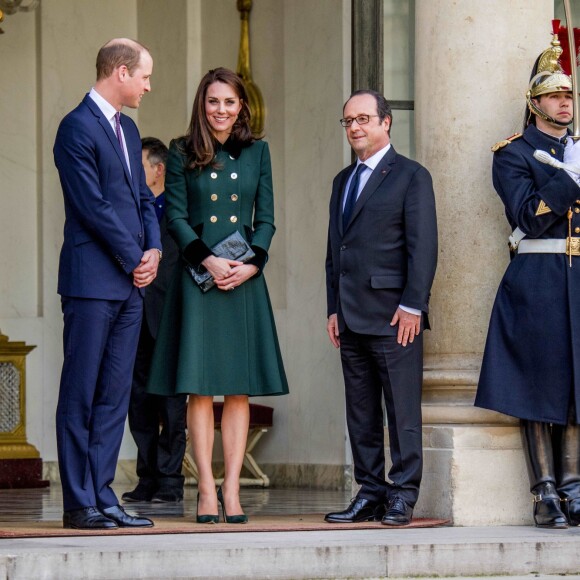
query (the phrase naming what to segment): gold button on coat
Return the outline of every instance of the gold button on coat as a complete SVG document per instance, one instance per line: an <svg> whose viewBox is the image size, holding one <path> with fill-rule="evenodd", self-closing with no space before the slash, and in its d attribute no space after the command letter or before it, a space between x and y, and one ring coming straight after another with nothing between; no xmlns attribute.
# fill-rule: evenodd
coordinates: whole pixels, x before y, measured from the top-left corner
<svg viewBox="0 0 580 580"><path fill-rule="evenodd" d="M231 200L234 201L234 202L238 200L238 195L236 194L232 194L231 196Z"/></svg>
<svg viewBox="0 0 580 580"><path fill-rule="evenodd" d="M580 208L577 207L574 209L575 213L580 213Z"/></svg>
<svg viewBox="0 0 580 580"><path fill-rule="evenodd" d="M237 219L239 219L235 216L231 216L230 219L231 222L233 223L237 222Z"/></svg>
<svg viewBox="0 0 580 580"><path fill-rule="evenodd" d="M576 232L574 233L580 233L580 227L576 227L574 231Z"/></svg>
<svg viewBox="0 0 580 580"><path fill-rule="evenodd" d="M214 193L214 194L211 195L211 199L212 201L216 201L218 199L218 195Z"/></svg>
<svg viewBox="0 0 580 580"><path fill-rule="evenodd" d="M555 149L553 148L551 148L550 151L552 154L553 155L557 154L556 153Z"/></svg>
<svg viewBox="0 0 580 580"><path fill-rule="evenodd" d="M218 175L217 174L216 172L212 172L210 175L212 179L216 179Z"/></svg>
<svg viewBox="0 0 580 580"><path fill-rule="evenodd" d="M235 180L236 178L237 180L238 174L234 172L235 173L231 173L231 179Z"/></svg>
<svg viewBox="0 0 580 580"><path fill-rule="evenodd" d="M211 215L210 220L212 223L216 223L218 219L216 216L212 216Z"/></svg>

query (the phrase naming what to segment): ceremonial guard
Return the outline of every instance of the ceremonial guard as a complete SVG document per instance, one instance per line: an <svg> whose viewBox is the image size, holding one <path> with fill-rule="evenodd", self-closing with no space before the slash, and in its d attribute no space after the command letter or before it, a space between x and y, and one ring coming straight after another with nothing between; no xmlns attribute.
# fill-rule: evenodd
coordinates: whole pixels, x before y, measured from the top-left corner
<svg viewBox="0 0 580 580"><path fill-rule="evenodd" d="M580 290L580 194L578 169L570 163L580 151L580 144L573 140L567 128L573 118L572 81L561 67L562 48L555 33L552 45L537 58L529 86L524 131L493 146L493 184L504 205L507 218L513 231L510 237L511 261L500 284L492 312L475 405L519 418L533 499L533 513L536 526L544 528L563 528L580 523L580 301L577 294Z"/></svg>

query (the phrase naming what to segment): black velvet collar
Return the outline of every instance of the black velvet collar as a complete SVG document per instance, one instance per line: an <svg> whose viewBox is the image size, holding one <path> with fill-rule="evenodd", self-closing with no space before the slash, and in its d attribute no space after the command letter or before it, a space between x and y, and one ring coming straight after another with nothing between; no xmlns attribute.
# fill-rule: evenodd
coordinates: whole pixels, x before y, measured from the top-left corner
<svg viewBox="0 0 580 580"><path fill-rule="evenodd" d="M245 143L235 140L230 137L223 145L218 140L214 140L214 149L216 152L216 154L222 151L226 152L235 159L238 159L241 154L242 150L252 144L250 143Z"/></svg>

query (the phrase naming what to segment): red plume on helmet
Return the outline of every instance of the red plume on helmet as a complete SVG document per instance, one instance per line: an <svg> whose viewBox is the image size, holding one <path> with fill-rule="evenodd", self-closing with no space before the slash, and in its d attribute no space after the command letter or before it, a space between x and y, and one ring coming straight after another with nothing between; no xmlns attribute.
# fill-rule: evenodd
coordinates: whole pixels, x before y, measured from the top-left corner
<svg viewBox="0 0 580 580"><path fill-rule="evenodd" d="M566 27L560 26L560 20L552 20L553 33L558 35L559 40L563 51L559 60L561 67L566 75L571 75L571 62L569 44L567 29ZM580 28L574 28L574 40L576 51L575 50L576 62L576 66L578 66L578 56L580 52Z"/></svg>

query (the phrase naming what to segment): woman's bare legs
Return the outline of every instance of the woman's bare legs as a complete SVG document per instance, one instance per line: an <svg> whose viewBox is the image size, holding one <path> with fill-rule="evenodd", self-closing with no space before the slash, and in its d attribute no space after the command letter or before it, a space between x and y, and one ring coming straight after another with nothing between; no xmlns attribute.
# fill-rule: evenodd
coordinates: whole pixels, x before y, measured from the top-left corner
<svg viewBox="0 0 580 580"><path fill-rule="evenodd" d="M198 515L218 515L216 488L212 470L212 456L214 440L214 426L213 397L190 394L187 412L187 425L193 453L193 457L199 473L198 490L199 494Z"/></svg>
<svg viewBox="0 0 580 580"><path fill-rule="evenodd" d="M239 498L240 476L244 458L249 425L249 401L247 395L229 395L224 397L224 406L221 426L224 455L224 463L225 471L222 489L227 516L243 514Z"/></svg>

